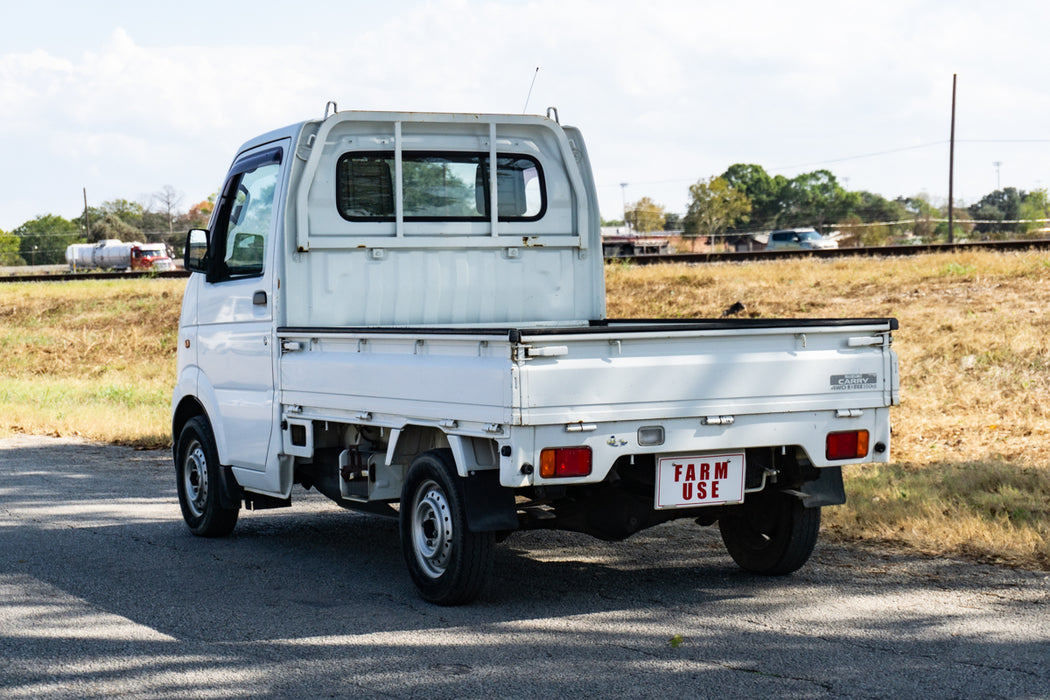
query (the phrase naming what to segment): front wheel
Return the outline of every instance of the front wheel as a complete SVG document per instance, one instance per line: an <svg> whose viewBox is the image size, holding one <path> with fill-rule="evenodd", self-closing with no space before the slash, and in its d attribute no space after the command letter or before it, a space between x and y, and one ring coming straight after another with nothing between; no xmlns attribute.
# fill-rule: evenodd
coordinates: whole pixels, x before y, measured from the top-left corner
<svg viewBox="0 0 1050 700"><path fill-rule="evenodd" d="M806 508L798 498L779 492L762 492L747 500L736 512L719 520L719 529L726 548L733 559L742 569L762 575L782 575L792 573L805 564L814 549L818 537L820 522L820 508Z"/></svg>
<svg viewBox="0 0 1050 700"><path fill-rule="evenodd" d="M450 449L438 449L419 454L412 462L402 489L399 522L402 551L411 577L424 600L441 605L458 605L470 602L478 596L492 570L495 538L493 532L472 532L467 528L463 488Z"/></svg>
<svg viewBox="0 0 1050 700"><path fill-rule="evenodd" d="M181 432L176 453L176 481L181 510L186 524L195 535L207 537L219 537L227 535L235 528L240 507L225 507L222 503L220 466L212 430L207 420L201 416L196 416L188 421Z"/></svg>

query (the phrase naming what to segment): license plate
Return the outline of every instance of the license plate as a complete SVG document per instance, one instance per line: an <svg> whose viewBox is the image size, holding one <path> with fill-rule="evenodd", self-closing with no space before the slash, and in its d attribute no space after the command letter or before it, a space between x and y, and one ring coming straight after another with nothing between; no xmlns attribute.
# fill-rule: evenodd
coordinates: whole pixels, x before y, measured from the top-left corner
<svg viewBox="0 0 1050 700"><path fill-rule="evenodd" d="M744 499L745 458L743 453L711 454L660 458L657 464L655 509L679 508L741 503Z"/></svg>

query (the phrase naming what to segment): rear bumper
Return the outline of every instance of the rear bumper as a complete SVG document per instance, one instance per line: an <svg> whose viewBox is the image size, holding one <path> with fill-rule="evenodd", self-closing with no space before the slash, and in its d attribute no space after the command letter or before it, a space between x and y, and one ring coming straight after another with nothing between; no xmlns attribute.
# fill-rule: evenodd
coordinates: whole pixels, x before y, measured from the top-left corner
<svg viewBox="0 0 1050 700"><path fill-rule="evenodd" d="M679 418L649 421L620 421L588 424L582 423L528 427L512 426L509 433L510 454L500 457L500 483L507 487L600 483L605 480L616 459L632 455L654 455L661 456L710 454L764 447L798 447L813 465L817 468L890 461L890 424L888 407L853 411L848 417L835 410L763 415L719 416L720 422L713 422L707 417ZM545 479L538 474L540 452L544 448L589 446L593 459L593 469L589 476ZM826 434L849 430L868 430L870 437L868 455L862 459L828 460L825 456ZM664 438L660 444L644 445L639 443L639 430L654 427L662 427Z"/></svg>

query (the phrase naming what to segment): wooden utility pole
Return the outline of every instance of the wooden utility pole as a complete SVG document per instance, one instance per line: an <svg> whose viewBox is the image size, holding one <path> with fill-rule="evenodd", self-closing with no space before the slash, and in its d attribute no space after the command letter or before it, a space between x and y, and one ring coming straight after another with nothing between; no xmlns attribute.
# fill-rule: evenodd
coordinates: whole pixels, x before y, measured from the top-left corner
<svg viewBox="0 0 1050 700"><path fill-rule="evenodd" d="M956 96L956 90L957 74L953 74L950 145L949 182L948 209L948 221L949 225L948 238L949 245L954 243L954 158L955 134Z"/></svg>
<svg viewBox="0 0 1050 700"><path fill-rule="evenodd" d="M83 190L84 204L85 232L85 236L86 240L90 241L91 237L90 217L89 212L86 194L86 186Z"/></svg>

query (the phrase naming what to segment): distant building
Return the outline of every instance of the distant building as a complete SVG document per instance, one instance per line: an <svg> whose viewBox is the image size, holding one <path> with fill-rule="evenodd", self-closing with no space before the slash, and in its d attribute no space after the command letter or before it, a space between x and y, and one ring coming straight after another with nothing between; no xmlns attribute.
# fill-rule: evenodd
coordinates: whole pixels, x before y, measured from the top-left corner
<svg viewBox="0 0 1050 700"><path fill-rule="evenodd" d="M605 258L630 257L638 255L667 254L670 250L668 232L639 233L629 232L625 226L601 227L603 254Z"/></svg>
<svg viewBox="0 0 1050 700"><path fill-rule="evenodd" d="M720 239L725 241L729 248L735 252L747 252L764 250L768 244L770 231L754 231L752 232L736 232L719 236Z"/></svg>

